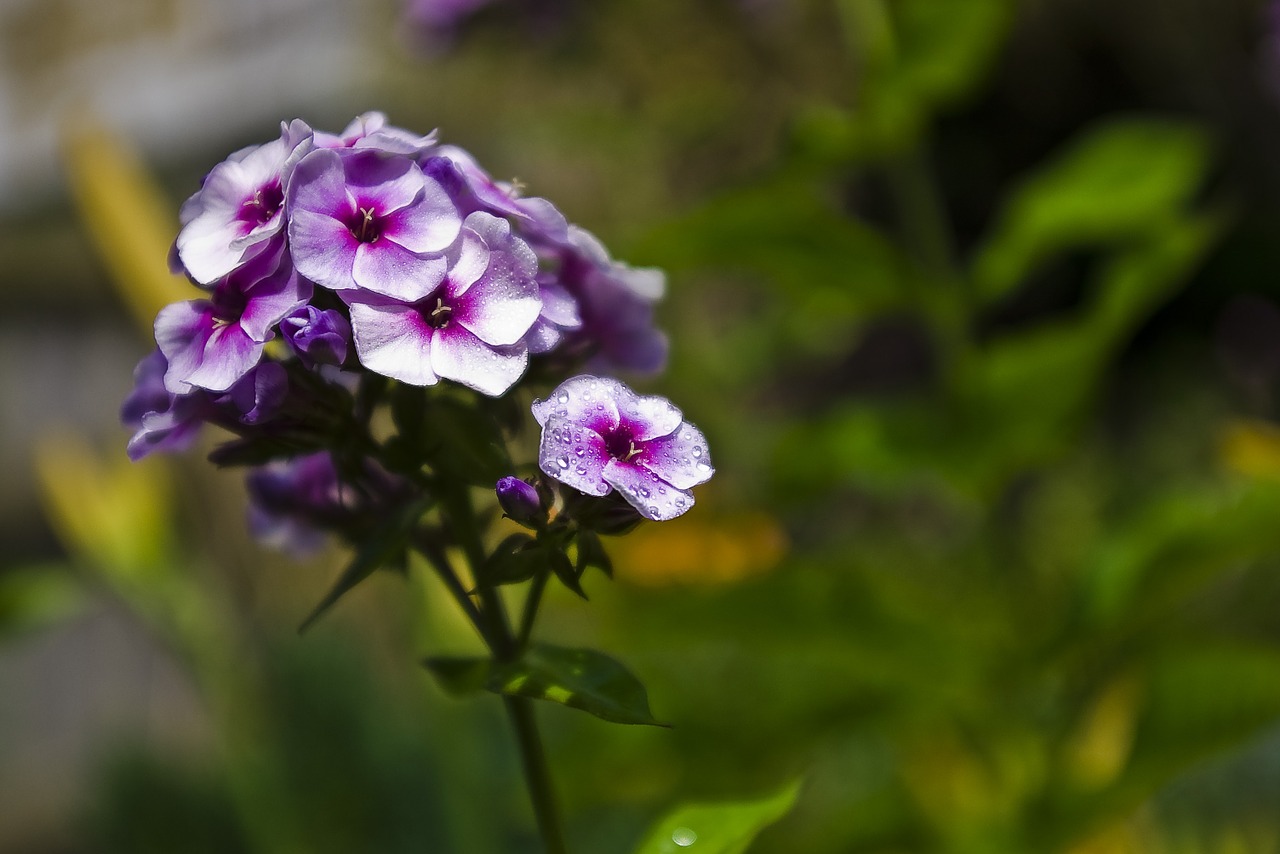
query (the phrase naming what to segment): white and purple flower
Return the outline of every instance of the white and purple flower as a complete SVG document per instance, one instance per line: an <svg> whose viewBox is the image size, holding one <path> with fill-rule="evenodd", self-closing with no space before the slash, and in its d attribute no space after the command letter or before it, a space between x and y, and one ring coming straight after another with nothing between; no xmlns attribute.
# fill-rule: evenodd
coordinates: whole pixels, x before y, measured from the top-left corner
<svg viewBox="0 0 1280 854"><path fill-rule="evenodd" d="M218 392L226 391L256 366L261 359L265 342L274 337L273 326L309 300L312 290L311 283L299 278L284 252L262 253L218 283L208 299L174 303L161 310L155 321L156 340L168 364L164 384L171 393L178 394L197 388Z"/></svg>
<svg viewBox="0 0 1280 854"><path fill-rule="evenodd" d="M449 254L448 274L436 289L416 300L395 300L361 290L341 292L349 306L356 349L361 363L370 370L415 386L434 385L442 377L492 396L502 395L521 377L528 363L528 350L522 340L538 316L541 308L536 280L537 258L525 242L512 234L508 222L484 213L473 213L465 221L461 238Z"/></svg>
<svg viewBox="0 0 1280 854"><path fill-rule="evenodd" d="M313 146L313 131L299 119L287 125L283 124L280 138L265 144L241 149L216 166L205 178L200 189L183 204L179 215L183 225L176 240L173 253L182 269L198 283L208 285L228 275L282 235L285 218L283 209L293 168Z"/></svg>
<svg viewBox="0 0 1280 854"><path fill-rule="evenodd" d="M708 480L714 473L705 437L698 428L684 420L681 411L663 397L638 395L618 380L583 375L564 382L545 400L535 401L531 409L542 430L538 464L547 475L588 495L605 496L616 490L644 517L658 522L682 515L695 503L691 488Z"/></svg>
<svg viewBox="0 0 1280 854"><path fill-rule="evenodd" d="M443 252L457 240L462 220L453 202L439 182L425 175L413 159L368 148L314 150L297 165L288 192L290 249L300 274L334 291L364 290L398 299L417 301L439 286L448 268Z"/></svg>

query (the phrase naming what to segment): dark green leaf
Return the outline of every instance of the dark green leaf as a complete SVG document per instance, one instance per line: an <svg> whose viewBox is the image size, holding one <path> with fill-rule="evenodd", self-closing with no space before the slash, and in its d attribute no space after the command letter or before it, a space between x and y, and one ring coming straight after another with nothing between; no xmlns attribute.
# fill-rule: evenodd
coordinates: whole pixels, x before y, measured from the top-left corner
<svg viewBox="0 0 1280 854"><path fill-rule="evenodd" d="M762 830L782 818L794 805L800 789L800 782L796 781L775 794L758 800L682 806L675 808L653 824L635 854L677 854L688 849L703 854L742 854Z"/></svg>
<svg viewBox="0 0 1280 854"><path fill-rule="evenodd" d="M485 562L478 580L482 585L493 586L522 582L531 578L541 569L546 567L547 557L543 550L529 547L534 541L532 537L526 534L518 533L509 536L498 546Z"/></svg>
<svg viewBox="0 0 1280 854"><path fill-rule="evenodd" d="M588 568L596 567L612 579L613 571L612 562L599 537L594 531L584 531L579 534L577 542L577 572L580 577Z"/></svg>
<svg viewBox="0 0 1280 854"><path fill-rule="evenodd" d="M298 631L303 633L348 592L380 568L403 565L409 532L431 503L427 498L410 504L399 513L394 514L374 531L357 551L352 561L339 577L330 590L300 625Z"/></svg>
<svg viewBox="0 0 1280 854"><path fill-rule="evenodd" d="M484 690L499 694L545 700L580 709L602 719L618 723L666 726L652 717L643 685L619 663L603 654L592 650L572 649L534 643L518 661L504 663L482 658L430 658L423 663L445 690L454 695L465 695Z"/></svg>
<svg viewBox="0 0 1280 854"><path fill-rule="evenodd" d="M559 551L549 551L545 553L547 561L552 571L563 584L569 589L585 600L588 598L580 583L580 571L576 569L565 554Z"/></svg>

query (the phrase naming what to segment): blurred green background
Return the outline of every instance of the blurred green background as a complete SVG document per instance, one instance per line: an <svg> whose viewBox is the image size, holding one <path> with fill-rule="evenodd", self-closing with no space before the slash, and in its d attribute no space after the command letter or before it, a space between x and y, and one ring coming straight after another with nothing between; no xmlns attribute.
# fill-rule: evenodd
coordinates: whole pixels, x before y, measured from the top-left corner
<svg viewBox="0 0 1280 854"><path fill-rule="evenodd" d="M1280 852L1280 88L1280 17L1257 0L494 0L447 38L410 29L396 4L331 0L0 0L0 471L0 852L538 852L514 749L494 701L445 698L417 664L425 654L473 650L476 641L422 568L374 577L303 638L293 630L342 567L341 553L293 563L247 541L240 474L216 471L196 454L129 465L116 415L159 302L195 296L163 269L180 202L231 149L274 138L277 121L297 116L331 131L368 108L472 151L496 176L515 177L603 239L617 257L669 271L669 293L658 314L672 341L671 372L643 387L670 396L708 435L719 471L692 514L615 541L618 580L588 579L589 604L552 590L540 637L609 651L642 679L667 730L613 726L565 708L539 709L574 852L632 852L658 816L678 804L758 798L801 780L795 808L751 842L750 852L1171 852Z"/></svg>

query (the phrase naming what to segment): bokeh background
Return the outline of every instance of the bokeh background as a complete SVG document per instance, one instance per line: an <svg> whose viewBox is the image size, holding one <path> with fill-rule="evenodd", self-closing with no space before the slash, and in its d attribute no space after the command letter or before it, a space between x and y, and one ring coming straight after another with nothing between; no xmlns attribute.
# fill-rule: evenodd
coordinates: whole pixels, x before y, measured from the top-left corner
<svg viewBox="0 0 1280 854"><path fill-rule="evenodd" d="M447 699L417 664L424 654L473 650L476 642L422 569L376 575L302 638L294 629L343 565L338 551L299 564L248 541L240 473L215 470L196 454L129 465L116 415L159 302L194 295L164 270L178 205L230 150L274 138L281 118L336 131L365 109L471 150L495 175L515 177L606 241L617 258L667 269L669 293L658 314L673 343L669 374L642 387L671 396L708 435L719 470L690 515L613 542L617 579L588 578L589 604L555 589L538 632L546 640L607 650L640 676L668 730L614 726L561 707L539 709L575 852L631 852L655 817L678 803L754 798L800 779L796 807L753 841L751 852L1280 852L1280 108L1280 11L1250 0L495 0L444 24L382 0L0 0L0 818L0 851L22 854L113 852L533 852L539 850L514 751L495 701Z"/></svg>

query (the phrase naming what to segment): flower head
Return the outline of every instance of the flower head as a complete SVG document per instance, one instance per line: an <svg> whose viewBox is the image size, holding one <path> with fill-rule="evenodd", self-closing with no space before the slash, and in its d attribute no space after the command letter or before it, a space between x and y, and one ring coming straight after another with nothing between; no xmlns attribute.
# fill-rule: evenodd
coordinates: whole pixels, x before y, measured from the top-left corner
<svg viewBox="0 0 1280 854"><path fill-rule="evenodd" d="M579 375L560 385L547 399L534 402L532 411L542 430L539 466L549 476L587 494L604 496L616 489L643 517L660 522L681 515L695 503L690 488L709 479L714 472L704 435L693 425L684 420L681 411L663 397L638 395L618 380Z"/></svg>

